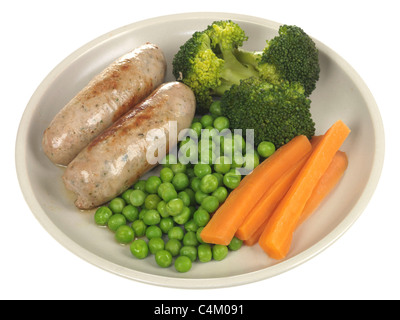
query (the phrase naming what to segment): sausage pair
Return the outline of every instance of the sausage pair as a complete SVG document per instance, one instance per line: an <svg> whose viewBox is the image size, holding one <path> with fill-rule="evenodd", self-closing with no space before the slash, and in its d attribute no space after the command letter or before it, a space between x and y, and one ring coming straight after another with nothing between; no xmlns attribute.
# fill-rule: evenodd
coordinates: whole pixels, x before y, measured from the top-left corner
<svg viewBox="0 0 400 320"><path fill-rule="evenodd" d="M110 200L128 188L146 172L157 165L148 159L148 152L154 142L147 135L154 130L161 131L165 134L166 143L165 150L172 149L177 142L175 138L170 146L169 122L175 122L178 132L190 126L195 112L195 97L190 88L179 82L162 83L165 77L166 63L163 53L157 46L147 43L120 58L98 75L59 112L45 131L42 142L44 152L53 163L67 166L63 176L65 186L77 195L76 206L80 209L89 209L94 208Z"/></svg>

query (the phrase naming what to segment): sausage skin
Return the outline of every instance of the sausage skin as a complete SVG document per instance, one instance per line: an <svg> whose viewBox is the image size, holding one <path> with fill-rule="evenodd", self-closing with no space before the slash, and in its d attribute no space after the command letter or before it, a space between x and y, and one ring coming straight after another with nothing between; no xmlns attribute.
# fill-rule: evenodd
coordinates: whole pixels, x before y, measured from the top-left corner
<svg viewBox="0 0 400 320"><path fill-rule="evenodd" d="M150 43L146 43L119 58L92 79L54 118L44 133L42 141L43 151L54 164L66 166L91 141L131 108L147 97L157 87L164 81L166 70L166 61L163 53L159 47Z"/></svg>
<svg viewBox="0 0 400 320"><path fill-rule="evenodd" d="M147 98L126 114L83 149L67 167L62 178L67 189L74 192L77 196L75 204L79 209L92 209L109 201L127 189L143 175L158 164L148 160L147 154L154 143L149 138L149 133L156 129L162 130L165 135L164 143L166 152L177 144L177 139L169 139L176 136L170 130L170 121L175 121L178 135L181 130L189 128L194 117L196 104L194 95L191 89L182 83L173 81L161 85Z"/></svg>

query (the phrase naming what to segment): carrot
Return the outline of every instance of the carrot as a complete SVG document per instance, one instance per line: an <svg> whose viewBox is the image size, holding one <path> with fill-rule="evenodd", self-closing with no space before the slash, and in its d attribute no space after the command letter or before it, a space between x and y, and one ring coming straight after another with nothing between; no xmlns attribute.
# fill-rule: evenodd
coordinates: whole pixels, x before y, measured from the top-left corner
<svg viewBox="0 0 400 320"><path fill-rule="evenodd" d="M260 226L269 218L278 204L289 189L295 179L308 158L310 154L308 154L296 164L282 175L271 188L267 191L248 215L245 220L238 229L235 235L238 238L242 240L247 240L251 235L255 233Z"/></svg>
<svg viewBox="0 0 400 320"><path fill-rule="evenodd" d="M217 244L228 245L239 227L257 202L264 194L279 178L282 174L288 170L311 150L311 144L307 138L302 135L294 138L285 145L281 147L272 155L255 168L252 173L245 177L237 188L233 190L222 206L217 210L211 219L201 232L201 237L205 242Z"/></svg>
<svg viewBox="0 0 400 320"><path fill-rule="evenodd" d="M301 217L303 210L315 187L322 176L328 168L334 156L344 141L350 133L350 129L340 120L332 125L317 144L311 155L288 191L268 221L265 229L261 235L259 240L259 244L262 248L271 258L278 259L283 259L289 251L293 234Z"/></svg>
<svg viewBox="0 0 400 320"><path fill-rule="evenodd" d="M261 226L260 225L256 232L253 233L248 239L244 240L243 239L243 244L247 245L248 246L252 246L258 242L260 237L266 226L268 222L268 218Z"/></svg>
<svg viewBox="0 0 400 320"><path fill-rule="evenodd" d="M348 159L346 153L338 150L328 168L321 178L316 186L313 191L304 208L298 223L298 226L304 222L319 206L321 203L337 184L339 182L348 166Z"/></svg>

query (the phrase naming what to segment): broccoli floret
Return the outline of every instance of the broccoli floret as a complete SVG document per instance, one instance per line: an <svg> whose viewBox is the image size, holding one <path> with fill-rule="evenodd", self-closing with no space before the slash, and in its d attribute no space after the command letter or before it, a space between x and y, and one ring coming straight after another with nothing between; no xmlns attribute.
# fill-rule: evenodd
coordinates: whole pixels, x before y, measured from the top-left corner
<svg viewBox="0 0 400 320"><path fill-rule="evenodd" d="M233 52L239 48L247 38L244 32L239 25L229 20L214 22L203 31L196 31L189 40L182 45L174 57L172 64L173 68L172 72L176 79L181 81L190 87L193 91L196 97L197 107L197 112L202 113L207 112L213 100L213 96L220 96L234 84L238 84L241 80L258 74L254 68L246 67L237 60Z"/></svg>
<svg viewBox="0 0 400 320"><path fill-rule="evenodd" d="M318 50L314 41L300 28L296 26L282 25L279 29L279 35L267 41L265 48L261 51L250 52L240 49L236 50L235 54L239 61L247 65L252 66L258 70L262 78L274 83L279 83L280 81L299 82L304 88L304 92L306 96L310 95L316 87L316 84L319 79L320 68L319 63Z"/></svg>
<svg viewBox="0 0 400 320"><path fill-rule="evenodd" d="M221 107L223 115L228 118L231 128L242 129L244 135L247 129L254 129L254 142L256 146L263 141L270 141L278 148L290 141L294 137L300 135L305 135L310 139L315 133L315 125L310 112L310 105L311 101L304 95L302 86L297 83L283 82L277 85L255 77L243 80L239 85L234 85L228 90L224 94L221 98Z"/></svg>

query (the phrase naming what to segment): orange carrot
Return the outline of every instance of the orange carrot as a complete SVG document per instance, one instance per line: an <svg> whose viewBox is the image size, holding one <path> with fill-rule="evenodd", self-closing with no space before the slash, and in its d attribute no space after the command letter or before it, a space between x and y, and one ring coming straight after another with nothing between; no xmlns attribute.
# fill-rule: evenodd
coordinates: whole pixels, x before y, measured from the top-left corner
<svg viewBox="0 0 400 320"><path fill-rule="evenodd" d="M335 155L327 170L323 175L314 189L304 208L300 220L299 218L298 226L304 222L319 206L321 203L337 184L339 182L348 166L348 159L346 153L339 150Z"/></svg>
<svg viewBox="0 0 400 320"><path fill-rule="evenodd" d="M288 191L268 221L267 225L260 237L259 243L262 248L271 258L278 259L283 259L289 251L292 237L305 206L319 180L328 168L334 156L344 141L350 133L350 129L340 120L332 125L316 146L311 155Z"/></svg>
<svg viewBox="0 0 400 320"><path fill-rule="evenodd" d="M326 197L335 187L342 177L348 165L348 159L346 153L338 151L335 155L327 170L323 175L314 189L304 208L298 223L297 226L300 226L318 207L321 203ZM267 224L268 220L266 220L249 238L243 241L244 245L251 246L258 242L259 239ZM311 143L313 144L313 139L311 139Z"/></svg>
<svg viewBox="0 0 400 320"><path fill-rule="evenodd" d="M296 164L282 175L276 182L263 196L257 203L256 205L247 216L245 220L238 229L235 235L238 238L242 240L247 240L251 235L255 233L260 226L269 218L278 204L289 189L293 182L304 165L310 154L308 154Z"/></svg>
<svg viewBox="0 0 400 320"><path fill-rule="evenodd" d="M311 151L311 144L306 136L297 136L288 143L280 148L272 155L255 168L252 173L245 177L237 188L233 190L222 206L217 210L211 219L201 232L201 237L205 242L217 244L228 245L239 227L257 202L272 185L279 179L282 174L288 170L302 158Z"/></svg>

